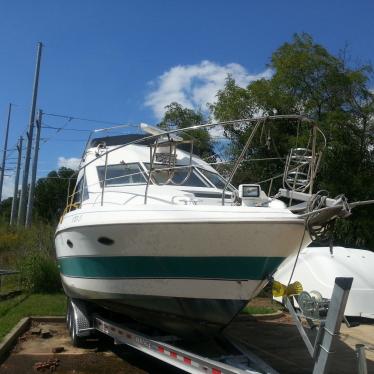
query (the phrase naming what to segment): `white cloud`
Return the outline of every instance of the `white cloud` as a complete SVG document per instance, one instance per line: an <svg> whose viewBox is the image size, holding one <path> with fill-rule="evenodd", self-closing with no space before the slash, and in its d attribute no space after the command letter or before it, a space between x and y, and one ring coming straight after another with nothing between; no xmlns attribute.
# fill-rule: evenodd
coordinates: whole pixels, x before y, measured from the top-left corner
<svg viewBox="0 0 374 374"><path fill-rule="evenodd" d="M70 158L60 157L58 159L58 168L64 167L76 170L79 168L80 160L79 158L73 158L75 157Z"/></svg>
<svg viewBox="0 0 374 374"><path fill-rule="evenodd" d="M207 103L214 103L216 100L216 95L218 90L223 88L228 74L231 74L239 86L244 87L248 85L251 81L263 78L270 78L272 73L269 68L258 74L249 74L247 70L241 65L236 63L231 63L226 65L222 65L206 60L198 64L190 65L180 65L173 67L164 73L151 83L153 88L146 98L145 105L151 108L156 118L161 119L165 111L165 106L173 102L177 102L186 107L193 109L199 109L205 111Z"/></svg>

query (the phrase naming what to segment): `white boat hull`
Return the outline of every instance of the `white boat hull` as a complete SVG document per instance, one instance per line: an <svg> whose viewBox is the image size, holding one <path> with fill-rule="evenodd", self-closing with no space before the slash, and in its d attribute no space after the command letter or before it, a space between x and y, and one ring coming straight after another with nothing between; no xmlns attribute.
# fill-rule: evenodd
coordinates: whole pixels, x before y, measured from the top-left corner
<svg viewBox="0 0 374 374"><path fill-rule="evenodd" d="M131 211L125 218L122 214L123 223L113 222L118 216L103 216L100 224L89 224L99 220L95 211L82 218L74 218L74 212L66 216L57 231L55 241L59 266L65 291L71 297L86 299L139 320L147 319L168 330L179 331L198 326L197 320L205 326L213 325L216 330L228 324L231 320L265 285L269 276L273 273L283 260L302 245L306 245L303 222L289 217L267 217L244 220L242 215L231 221L212 219L202 213L199 222L176 220L174 213L174 221L164 218L164 222L154 222L144 210L141 223L136 220L137 212L131 216Z"/></svg>

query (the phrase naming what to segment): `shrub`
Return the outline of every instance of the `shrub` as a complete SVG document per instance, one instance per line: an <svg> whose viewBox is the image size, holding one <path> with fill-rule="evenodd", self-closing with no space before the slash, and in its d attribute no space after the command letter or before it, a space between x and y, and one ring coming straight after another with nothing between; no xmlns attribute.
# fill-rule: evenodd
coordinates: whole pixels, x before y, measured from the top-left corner
<svg viewBox="0 0 374 374"><path fill-rule="evenodd" d="M0 220L0 267L13 269L18 261L18 259L25 257L26 254L32 251L41 251L51 255L51 257L54 257L54 232L55 228L53 226L37 222L34 223L31 228L27 228L16 226L10 226Z"/></svg>
<svg viewBox="0 0 374 374"><path fill-rule="evenodd" d="M3 252L8 251L15 247L17 244L18 246L19 239L19 235L15 232L0 232L0 252Z"/></svg>
<svg viewBox="0 0 374 374"><path fill-rule="evenodd" d="M23 259L19 261L18 267L20 271L22 285L27 291L31 292L46 293L61 291L61 282L58 268L54 259L45 251L34 251L28 251Z"/></svg>

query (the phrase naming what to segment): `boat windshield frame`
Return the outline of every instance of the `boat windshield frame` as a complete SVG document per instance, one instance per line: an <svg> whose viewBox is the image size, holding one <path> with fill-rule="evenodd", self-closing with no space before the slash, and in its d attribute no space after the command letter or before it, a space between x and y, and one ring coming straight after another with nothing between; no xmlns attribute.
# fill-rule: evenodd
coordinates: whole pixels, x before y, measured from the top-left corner
<svg viewBox="0 0 374 374"><path fill-rule="evenodd" d="M175 174L180 170L188 169L186 175L182 178L182 182L176 182L167 183L159 181L155 181L154 178L150 180L152 184L161 185L171 185L171 186L175 185L189 187L207 188L216 187L204 178L202 174L197 169L196 165L177 165L173 167L169 167L168 165L160 163L156 163L153 165L157 168L152 170L152 175L168 170L173 169L173 178L175 181ZM201 185L191 184L186 184L190 179L193 174L201 183ZM142 162L144 167L148 176L149 176L150 168L151 164L148 162Z"/></svg>
<svg viewBox="0 0 374 374"><path fill-rule="evenodd" d="M106 166L107 170L105 172L105 165L100 165L96 166L97 174L99 179L100 187L101 189L104 183L105 183L105 187L118 187L125 186L142 185L146 184L147 180L143 167L141 162L131 162L129 163L122 163L110 164ZM108 169L119 166L127 167L137 165L137 171L133 173L119 175L108 179ZM139 176L144 179L142 182L138 182L126 183L122 182L118 183L106 183L108 181L119 180L122 178L134 177L132 176ZM102 174L100 169L104 169ZM105 174L106 178L102 178Z"/></svg>
<svg viewBox="0 0 374 374"><path fill-rule="evenodd" d="M225 205L225 192L230 185L236 172L252 142L254 136L257 132L261 125L265 126L269 124L271 120L282 120L280 119L297 120L296 123L304 122L311 126L314 134L320 133L324 140L325 147L326 145L326 139L323 133L319 128L316 122L309 118L303 115L293 114L288 115L282 115L264 116L212 123L207 123L186 128L180 129L174 129L167 131L157 129L158 133L143 137L118 146L114 146L109 149L105 149L105 144L101 151L96 152L97 157L85 163L81 162L80 166L75 175L83 173L84 178L85 176L87 167L100 158L105 158L105 166L107 169L108 161L108 155L113 152L130 145L134 145L154 141L153 146L157 148L159 142L166 137L171 141L176 137L178 133L185 134L191 131L201 129L210 129L219 126L224 127L243 124L254 124L251 132L238 158L234 161L232 169L222 190L222 205ZM86 144L85 150L83 154L82 160L84 160L89 147L92 135L100 131L106 131L110 129L100 129L91 133ZM147 204L147 198L148 188L151 181L148 177L144 199L144 204ZM103 199L104 195L105 183L103 183L102 190L101 205L103 205ZM311 175L310 192L313 187L313 181L316 175ZM131 127L130 125L116 126L116 128L125 127ZM319 161L317 158L314 162L314 166L318 165ZM192 152L191 150L190 160L192 159ZM312 151L315 152L315 147ZM190 167L192 166L190 161Z"/></svg>

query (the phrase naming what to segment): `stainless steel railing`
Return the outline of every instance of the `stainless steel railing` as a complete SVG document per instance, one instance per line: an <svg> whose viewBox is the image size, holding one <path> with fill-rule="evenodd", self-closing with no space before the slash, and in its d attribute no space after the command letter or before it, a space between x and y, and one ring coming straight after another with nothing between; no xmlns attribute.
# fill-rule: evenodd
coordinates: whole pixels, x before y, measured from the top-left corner
<svg viewBox="0 0 374 374"><path fill-rule="evenodd" d="M307 117L300 115L277 115L273 116L266 116L214 123L208 123L200 125L192 126L188 128L171 130L157 135L150 135L127 143L114 146L109 149L103 149L103 152L97 154L95 158L82 165L76 173L77 176L83 173L81 191L77 191L75 186L73 193L67 196L67 204L64 213L73 209L79 208L83 202L83 194L85 186L86 172L87 167L101 158L105 158L104 180L97 182L101 184L101 194L100 205L104 204L105 189L107 178L108 160L109 154L130 145L135 145L141 143L154 141L150 146L150 166L148 172L147 181L145 185L144 200L144 204L147 204L147 199L149 191L149 187L151 183L158 184L153 177L154 173L162 169L154 169L154 166L158 148L162 142L161 140L167 138L170 148L170 160L172 159L172 135L179 133L187 134L191 131L202 129L211 129L217 126L223 127L241 125L248 127L249 125L254 124L247 140L237 160L233 162L233 166L231 171L222 190L222 205L225 205L225 192L232 181L240 165L243 161L249 149L256 134L261 126L267 126L271 120L279 120L283 119L294 120L303 121L312 127L313 134L316 136L317 131L321 133L326 146L326 140L323 134L315 123ZM168 166L165 170L169 170L169 177L165 184L173 183L172 179L176 169L180 167L170 161ZM311 182L308 186L312 187L319 161L314 161L313 167L309 175ZM193 146L192 141L189 164L190 170L190 174L192 170ZM316 154L316 143L314 139L312 146L312 154L314 158ZM86 149L83 155L84 160L89 148L89 142L87 142ZM80 201L74 201L75 196L80 193ZM276 177L270 179L270 190L273 181ZM185 179L181 184L189 178L188 174ZM144 172L134 173L136 175ZM179 142L174 141L175 145ZM294 169L288 169L289 172ZM173 148L175 152L176 146Z"/></svg>

